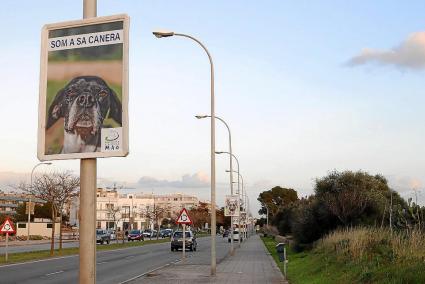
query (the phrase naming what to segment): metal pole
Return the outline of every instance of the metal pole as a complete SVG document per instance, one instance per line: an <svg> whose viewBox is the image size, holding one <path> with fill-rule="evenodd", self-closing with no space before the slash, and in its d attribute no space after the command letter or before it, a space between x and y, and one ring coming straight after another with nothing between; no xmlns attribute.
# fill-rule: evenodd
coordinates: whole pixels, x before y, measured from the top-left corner
<svg viewBox="0 0 425 284"><path fill-rule="evenodd" d="M267 228L269 225L269 217L268 219L269 214L269 210L267 206L265 205L267 213L266 219L267 221L266 222Z"/></svg>
<svg viewBox="0 0 425 284"><path fill-rule="evenodd" d="M81 159L80 164L80 236L79 259L79 283L84 284L96 284L96 218L96 199L97 161L94 157L89 159ZM97 17L97 0L83 0L83 19Z"/></svg>
<svg viewBox="0 0 425 284"><path fill-rule="evenodd" d="M193 37L185 34L180 34L176 33L173 35L186 37L191 39L198 43L204 50L207 54L210 62L210 73L211 87L210 85L211 93L211 109L210 113L211 117L211 154L210 152L211 160L211 275L215 276L216 272L216 195L215 160L215 109L214 86L214 67L212 58L208 50L200 41Z"/></svg>
<svg viewBox="0 0 425 284"><path fill-rule="evenodd" d="M10 233L6 232L5 248L5 262L9 261L8 260L8 242L9 234Z"/></svg>
<svg viewBox="0 0 425 284"><path fill-rule="evenodd" d="M230 127L228 125L223 119L217 116L215 118L221 121L226 127L228 131L229 141L229 154L230 178L230 184L231 194L233 197L234 192L233 187L233 164L232 143ZM234 255L234 241L233 237L234 233L233 222L233 216L231 216L231 243L230 254L233 255ZM208 115L207 117L212 117Z"/></svg>
<svg viewBox="0 0 425 284"><path fill-rule="evenodd" d="M181 225L183 226L183 239L182 254L182 261L184 264L185 260L185 230L186 224Z"/></svg>
<svg viewBox="0 0 425 284"><path fill-rule="evenodd" d="M30 224L31 206L31 195L30 193L28 204L28 215L27 240L27 244L29 244L30 232ZM30 186L32 191L33 183L33 174L35 169L39 166L44 164L46 165L50 165L53 163L49 162L47 163L39 163L34 166L31 172L30 181Z"/></svg>

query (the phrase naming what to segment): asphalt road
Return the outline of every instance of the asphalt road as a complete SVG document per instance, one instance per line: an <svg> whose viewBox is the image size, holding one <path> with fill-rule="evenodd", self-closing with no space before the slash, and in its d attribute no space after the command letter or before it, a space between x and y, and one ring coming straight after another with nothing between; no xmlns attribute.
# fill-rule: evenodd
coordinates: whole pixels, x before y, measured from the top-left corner
<svg viewBox="0 0 425 284"><path fill-rule="evenodd" d="M161 243L109 251L101 251L97 253L97 283L123 283L155 269L180 260L183 252L171 252L170 247L170 243ZM59 258L36 261L25 263L0 266L0 283L29 283L33 284L38 283L78 283L79 260L78 255ZM198 238L198 247L196 252L186 252L188 263L206 264L210 264L210 237ZM217 259L219 263L228 253L230 244L227 242L227 238L217 237L216 245Z"/></svg>

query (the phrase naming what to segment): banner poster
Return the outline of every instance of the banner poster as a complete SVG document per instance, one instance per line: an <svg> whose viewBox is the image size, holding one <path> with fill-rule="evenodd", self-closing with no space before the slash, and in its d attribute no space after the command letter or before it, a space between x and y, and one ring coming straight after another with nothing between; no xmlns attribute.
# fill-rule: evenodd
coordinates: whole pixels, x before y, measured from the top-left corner
<svg viewBox="0 0 425 284"><path fill-rule="evenodd" d="M41 60L38 133L38 158L43 161L48 160L126 156L128 151L128 37L129 19L127 15L116 15L118 16L99 17L69 22L45 25L42 30L41 45Z"/></svg>
<svg viewBox="0 0 425 284"><path fill-rule="evenodd" d="M239 216L239 197L236 195L226 195L225 200L224 214L226 217L230 216L235 217Z"/></svg>

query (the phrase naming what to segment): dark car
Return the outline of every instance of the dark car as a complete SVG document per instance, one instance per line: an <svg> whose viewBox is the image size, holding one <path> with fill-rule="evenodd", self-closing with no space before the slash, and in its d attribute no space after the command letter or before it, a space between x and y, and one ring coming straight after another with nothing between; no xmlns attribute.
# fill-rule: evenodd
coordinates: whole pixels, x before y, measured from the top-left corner
<svg viewBox="0 0 425 284"><path fill-rule="evenodd" d="M106 230L100 229L96 229L96 243L98 243L102 244L106 242L108 245L110 242L110 235Z"/></svg>
<svg viewBox="0 0 425 284"><path fill-rule="evenodd" d="M165 229L160 231L160 235L159 236L163 238L170 237L172 236L173 230L171 229Z"/></svg>
<svg viewBox="0 0 425 284"><path fill-rule="evenodd" d="M132 230L128 233L127 237L129 242L130 241L136 241L134 240L143 241L144 239L144 237L141 231L139 230Z"/></svg>
<svg viewBox="0 0 425 284"><path fill-rule="evenodd" d="M229 230L225 230L223 233L223 238L229 237L228 236L230 232Z"/></svg>
<svg viewBox="0 0 425 284"><path fill-rule="evenodd" d="M178 231L174 232L171 238L171 251L177 250L183 248L183 232L181 231ZM186 231L185 234L185 249L189 249L191 251L196 251L197 249L197 243L196 238L193 232L191 231Z"/></svg>

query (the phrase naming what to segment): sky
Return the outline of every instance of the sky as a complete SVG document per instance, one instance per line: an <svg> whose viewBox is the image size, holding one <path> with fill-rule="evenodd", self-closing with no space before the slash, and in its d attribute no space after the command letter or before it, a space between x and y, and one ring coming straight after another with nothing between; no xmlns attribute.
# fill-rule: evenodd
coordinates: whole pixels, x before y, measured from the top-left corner
<svg viewBox="0 0 425 284"><path fill-rule="evenodd" d="M216 115L226 120L232 131L233 151L240 161L240 168L254 215L259 208L258 194L275 186L295 188L300 196L312 195L315 180L334 170L361 170L386 176L391 187L406 197L412 197L414 188L422 199L425 163L425 121L423 83L425 63L425 19L422 12L425 7L424 1L412 1L408 4L398 1L319 1L118 1L98 1L98 17L125 13L130 16L129 98L130 154L125 158L98 159L98 184L131 187L135 191L162 193L179 192L194 194L205 200L209 199L210 159L210 121L194 119L195 114L210 114L209 63L204 51L195 43L184 38L157 39L151 34L154 29L166 29L195 36L205 44L212 55L215 67ZM0 111L0 183L9 184L29 175L36 163L41 28L44 24L82 19L82 1L23 1L3 2L0 18L3 27L0 48L0 76L2 84ZM224 196L229 193L228 156L217 155L217 202L222 205ZM79 160L54 161L51 167L38 167L37 172L53 170L71 170L79 174ZM227 129L220 123L216 122L216 150L228 151Z"/></svg>

